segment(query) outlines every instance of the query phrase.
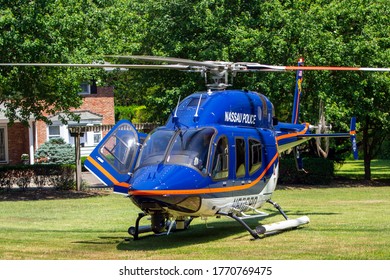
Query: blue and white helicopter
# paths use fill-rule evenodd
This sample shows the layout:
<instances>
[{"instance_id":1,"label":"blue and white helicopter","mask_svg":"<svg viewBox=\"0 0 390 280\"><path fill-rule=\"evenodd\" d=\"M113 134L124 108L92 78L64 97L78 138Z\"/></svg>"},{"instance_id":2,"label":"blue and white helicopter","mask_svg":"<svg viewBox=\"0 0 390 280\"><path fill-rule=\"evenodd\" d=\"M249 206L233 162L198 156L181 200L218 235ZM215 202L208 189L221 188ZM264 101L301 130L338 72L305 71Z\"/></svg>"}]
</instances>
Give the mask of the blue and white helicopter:
<instances>
[{"instance_id":1,"label":"blue and white helicopter","mask_svg":"<svg viewBox=\"0 0 390 280\"><path fill-rule=\"evenodd\" d=\"M209 61L202 62L184 59L148 56L131 56L127 58L168 63L161 65L145 65L145 68L158 67L199 72L206 77L211 74L212 83L207 84L208 91L193 93L177 104L173 114L169 118L165 125L157 128L144 138L128 120L121 120L105 137L86 160L85 166L105 184L114 188L114 192L125 195L142 211L137 218L135 226L130 227L128 231L136 241L141 233L152 232L156 234L168 234L172 231L187 229L195 217L226 216L238 221L256 240L266 235L300 226L309 222L309 218L305 216L295 219L289 219L279 205L270 199L277 185L280 153L291 149L295 152L298 169L303 169L302 162L297 146L314 137L349 137L352 142L354 156L357 157L355 118L351 119L351 127L349 133L317 134L313 132L318 126L298 122L303 70L341 70L386 71L390 69L335 67L305 67L302 60L294 67L261 65L257 63L236 63ZM229 74L233 76L240 72L265 71L290 71L297 71L292 119L291 123L278 122L274 114L274 106L267 97L257 92L227 89L229 82ZM263 219L267 214L257 210L266 203L270 203L277 208L285 220L274 224L257 226L254 230L244 220L251 218ZM150 216L150 225L140 227L140 219Z\"/></svg>"}]
</instances>

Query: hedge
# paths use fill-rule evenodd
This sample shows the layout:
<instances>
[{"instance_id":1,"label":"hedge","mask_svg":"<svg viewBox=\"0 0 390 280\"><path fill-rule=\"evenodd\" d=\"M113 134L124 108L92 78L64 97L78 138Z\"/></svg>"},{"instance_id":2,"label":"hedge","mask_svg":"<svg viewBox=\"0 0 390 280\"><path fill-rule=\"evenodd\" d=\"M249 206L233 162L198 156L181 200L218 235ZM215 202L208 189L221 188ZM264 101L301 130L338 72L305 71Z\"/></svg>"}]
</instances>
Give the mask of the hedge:
<instances>
[{"instance_id":1,"label":"hedge","mask_svg":"<svg viewBox=\"0 0 390 280\"><path fill-rule=\"evenodd\" d=\"M280 158L279 174L279 178L278 182L281 184L295 184L318 185L329 185L334 177L334 163L332 160L321 158L303 158L303 168L307 173L297 170L295 160L292 158Z\"/></svg>"},{"instance_id":2,"label":"hedge","mask_svg":"<svg viewBox=\"0 0 390 280\"><path fill-rule=\"evenodd\" d=\"M0 188L7 188L5 189L16 188L25 189L29 187L54 187L60 189L75 189L75 165L41 164L30 165L0 166ZM334 164L331 160L320 158L303 158L304 168L308 173L301 172L297 171L294 158L280 158L279 178L278 182L281 184L296 184L319 185L326 185L330 184L334 175Z\"/></svg>"},{"instance_id":3,"label":"hedge","mask_svg":"<svg viewBox=\"0 0 390 280\"><path fill-rule=\"evenodd\" d=\"M0 188L4 188L8 189L15 188L25 189L29 187L53 187L66 190L73 189L75 188L75 165L71 165L67 164L63 165L53 164L37 164L31 165L0 166Z\"/></svg>"}]
</instances>

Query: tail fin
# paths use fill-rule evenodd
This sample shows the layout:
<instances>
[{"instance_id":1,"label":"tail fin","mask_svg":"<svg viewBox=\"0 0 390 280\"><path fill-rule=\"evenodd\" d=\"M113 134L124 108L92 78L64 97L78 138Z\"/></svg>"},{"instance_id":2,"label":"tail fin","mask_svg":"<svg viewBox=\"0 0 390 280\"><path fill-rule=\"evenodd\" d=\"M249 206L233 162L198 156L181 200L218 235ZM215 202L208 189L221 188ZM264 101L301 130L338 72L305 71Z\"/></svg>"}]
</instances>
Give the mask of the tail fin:
<instances>
[{"instance_id":1,"label":"tail fin","mask_svg":"<svg viewBox=\"0 0 390 280\"><path fill-rule=\"evenodd\" d=\"M352 145L353 155L355 160L359 159L358 158L358 151L356 139L356 118L354 117L351 118L350 129L350 138Z\"/></svg>"},{"instance_id":2,"label":"tail fin","mask_svg":"<svg viewBox=\"0 0 390 280\"><path fill-rule=\"evenodd\" d=\"M292 123L297 125L299 117L299 113L300 97L302 89L303 73L303 71L302 70L298 70L296 76L296 83L294 95L294 100L292 118ZM298 66L303 66L304 61L303 58L300 58L298 62Z\"/></svg>"}]
</instances>

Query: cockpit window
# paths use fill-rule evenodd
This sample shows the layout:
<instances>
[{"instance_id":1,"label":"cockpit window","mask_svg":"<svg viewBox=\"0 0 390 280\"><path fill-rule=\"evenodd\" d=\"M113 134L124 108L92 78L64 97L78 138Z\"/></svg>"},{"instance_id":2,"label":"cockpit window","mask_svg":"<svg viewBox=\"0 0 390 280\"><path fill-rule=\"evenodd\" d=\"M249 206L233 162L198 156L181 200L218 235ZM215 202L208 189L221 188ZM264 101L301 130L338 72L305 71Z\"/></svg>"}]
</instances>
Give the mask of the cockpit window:
<instances>
[{"instance_id":1,"label":"cockpit window","mask_svg":"<svg viewBox=\"0 0 390 280\"><path fill-rule=\"evenodd\" d=\"M219 180L228 178L229 174L228 164L229 160L228 141L226 137L227 136L222 136L218 141L215 150L213 158L212 172L211 172L213 180Z\"/></svg>"},{"instance_id":2,"label":"cockpit window","mask_svg":"<svg viewBox=\"0 0 390 280\"><path fill-rule=\"evenodd\" d=\"M173 136L175 132L168 130L156 130L149 135L144 141L136 167L143 165L153 164L157 164L163 161L164 159L165 152L169 144L170 140Z\"/></svg>"},{"instance_id":3,"label":"cockpit window","mask_svg":"<svg viewBox=\"0 0 390 280\"><path fill-rule=\"evenodd\" d=\"M200 129L192 129L175 131L169 130L157 130L151 133L145 140L141 149L136 168L146 165L158 164L164 162L174 164L190 166L194 167L206 175L207 172L208 156L210 148L210 143L215 131L213 128L202 128Z\"/></svg>"},{"instance_id":4,"label":"cockpit window","mask_svg":"<svg viewBox=\"0 0 390 280\"><path fill-rule=\"evenodd\" d=\"M207 173L207 162L209 150L211 139L214 134L214 130L211 128L204 128L200 129L191 129L178 132L175 136L172 143L172 147L167 157L166 162L170 163L186 165L190 165L198 169L205 174Z\"/></svg>"}]
</instances>

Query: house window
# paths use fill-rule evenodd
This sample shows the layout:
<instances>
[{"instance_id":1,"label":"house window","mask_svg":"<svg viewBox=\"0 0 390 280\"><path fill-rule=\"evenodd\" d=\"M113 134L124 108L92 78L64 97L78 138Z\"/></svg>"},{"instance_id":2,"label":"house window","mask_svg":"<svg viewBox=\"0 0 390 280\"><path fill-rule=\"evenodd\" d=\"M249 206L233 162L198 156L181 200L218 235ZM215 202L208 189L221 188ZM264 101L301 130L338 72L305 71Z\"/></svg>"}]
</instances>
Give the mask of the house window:
<instances>
[{"instance_id":1,"label":"house window","mask_svg":"<svg viewBox=\"0 0 390 280\"><path fill-rule=\"evenodd\" d=\"M85 83L81 83L80 85L81 91L80 90L79 94L90 94L91 92L91 88L89 83L83 82Z\"/></svg>"},{"instance_id":2,"label":"house window","mask_svg":"<svg viewBox=\"0 0 390 280\"><path fill-rule=\"evenodd\" d=\"M58 125L50 125L48 129L49 133L48 134L48 138L51 139L59 138L61 137L60 130L60 126Z\"/></svg>"},{"instance_id":3,"label":"house window","mask_svg":"<svg viewBox=\"0 0 390 280\"><path fill-rule=\"evenodd\" d=\"M102 135L100 131L98 132L94 132L93 136L94 142L95 146L96 145L101 141L102 137Z\"/></svg>"},{"instance_id":4,"label":"house window","mask_svg":"<svg viewBox=\"0 0 390 280\"><path fill-rule=\"evenodd\" d=\"M6 139L7 141L6 134L6 128L4 127L0 127L0 162L5 162L7 161L7 157L6 152L7 152L6 145Z\"/></svg>"}]
</instances>

